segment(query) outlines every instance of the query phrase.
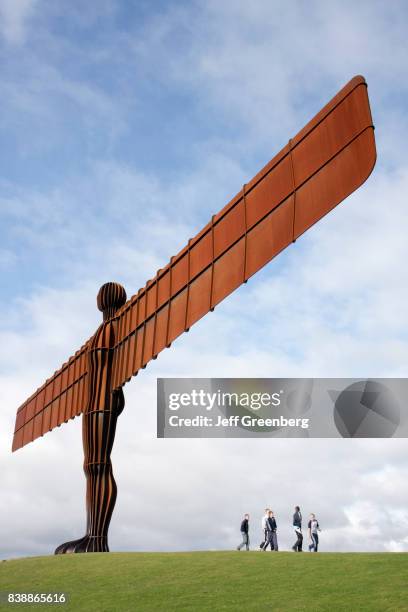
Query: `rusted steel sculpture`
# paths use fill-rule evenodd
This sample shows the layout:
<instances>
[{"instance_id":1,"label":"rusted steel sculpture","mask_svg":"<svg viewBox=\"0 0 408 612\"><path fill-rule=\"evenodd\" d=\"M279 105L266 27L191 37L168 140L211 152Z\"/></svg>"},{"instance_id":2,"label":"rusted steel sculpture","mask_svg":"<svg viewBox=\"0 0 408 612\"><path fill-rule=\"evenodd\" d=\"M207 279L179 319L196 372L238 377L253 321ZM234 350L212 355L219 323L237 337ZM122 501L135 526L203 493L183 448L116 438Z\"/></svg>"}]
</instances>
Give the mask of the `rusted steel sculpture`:
<instances>
[{"instance_id":1,"label":"rusted steel sculpture","mask_svg":"<svg viewBox=\"0 0 408 612\"><path fill-rule=\"evenodd\" d=\"M18 409L12 447L14 451L83 412L84 469L87 481L87 533L83 538L60 545L55 553L108 551L107 533L116 497L116 488L110 460L117 418L124 406L123 385L152 359L201 318L362 184L370 175L376 160L374 133L365 79L359 75L353 79L209 222L155 277L126 302L126 291L117 283L108 283L101 288L97 299L99 308L103 313L103 322L94 335Z\"/></svg>"},{"instance_id":2,"label":"rusted steel sculpture","mask_svg":"<svg viewBox=\"0 0 408 612\"><path fill-rule=\"evenodd\" d=\"M114 389L112 385L112 371L116 332L115 313L126 301L126 292L120 284L108 283L101 287L97 297L98 309L103 312L103 322L89 342L87 351L88 393L83 419L84 470L86 477L86 485L87 533L83 538L62 544L56 549L55 554L74 552L97 552L108 551L107 535L111 517L116 500L117 489L113 475L110 457L115 435L117 418L124 408L124 396L122 388Z\"/></svg>"}]
</instances>

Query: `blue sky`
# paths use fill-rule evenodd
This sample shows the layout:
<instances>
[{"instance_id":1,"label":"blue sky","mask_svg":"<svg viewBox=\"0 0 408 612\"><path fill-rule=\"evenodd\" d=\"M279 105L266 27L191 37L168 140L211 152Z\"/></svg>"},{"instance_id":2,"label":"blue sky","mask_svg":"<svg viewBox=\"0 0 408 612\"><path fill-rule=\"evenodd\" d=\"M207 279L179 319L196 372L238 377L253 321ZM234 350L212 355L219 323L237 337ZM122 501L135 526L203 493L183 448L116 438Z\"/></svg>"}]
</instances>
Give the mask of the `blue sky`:
<instances>
[{"instance_id":1,"label":"blue sky","mask_svg":"<svg viewBox=\"0 0 408 612\"><path fill-rule=\"evenodd\" d=\"M88 337L100 320L94 301L99 286L108 279L123 282L130 296L163 265L356 73L367 78L376 132L378 163L367 184L187 335L126 388L128 406L143 404L142 414L128 409L120 419L117 459L125 493L115 528L116 548L137 545L131 516L137 511L145 527L140 546L155 542L147 518L160 499L148 487L149 476L124 470L129 457L155 471L164 457L176 463L192 450L187 441L170 443L155 440L155 377L160 375L205 376L407 376L406 195L408 185L407 132L407 6L405 2L276 1L130 2L110 0L95 2L31 0L3 0L0 4L0 139L0 256L2 311L0 318L0 384L2 397L1 456L6 489L15 503L24 503L31 470L42 470L52 535L24 527L30 546L7 541L5 556L49 550L61 530L52 502L68 440L76 450L78 462L67 475L81 500L80 420L75 421L10 457L9 445L16 407ZM360 486L345 500L334 496L320 509L337 528L329 536L330 547L341 550L347 528L352 535L346 546L364 549L408 549L398 524L408 500L402 493L386 491L392 535L383 544L380 536L359 536L359 517L368 509L375 514L384 500L386 481L398 482L407 465L401 440L383 441L381 461L374 445L321 440L307 451L310 461L359 465ZM201 492L211 495L211 477L222 485L227 475L222 471L214 477L215 464L231 465L239 453L249 477L270 452L263 442L254 450L247 441L228 441L222 446L204 440L179 489L168 473L166 477L178 497L165 488L170 511L180 517L188 488L195 488L194 473L200 472L205 485L195 496L205 505ZM209 533L202 546L229 546L235 537L222 511L217 510L221 532ZM229 473L230 497L240 514L239 480ZM81 529L82 505L64 498L64 491L57 489ZM278 456L287 457L281 480L290 473L293 452L281 447ZM144 501L135 509L129 495L134 490L144 490ZM193 526L182 538L184 548L195 547ZM288 490L282 485L282 508L293 505ZM45 511L34 497L30 501L34 515ZM164 545L173 549L181 542L174 536ZM339 467L339 480L347 482L347 470ZM198 509L189 495L188 510L198 514ZM302 491L307 499L307 464ZM339 517L330 510L334 503L340 507ZM322 488L331 488L322 472ZM252 486L261 491L263 477ZM219 508L226 507L226 499L218 498ZM369 473L376 483L366 487Z\"/></svg>"},{"instance_id":2,"label":"blue sky","mask_svg":"<svg viewBox=\"0 0 408 612\"><path fill-rule=\"evenodd\" d=\"M120 177L108 179L118 168L154 184L161 192L160 213L167 214L172 208L182 213L176 216L196 231L217 210L296 132L344 82L357 72L365 72L375 104L374 112L379 146L387 147L387 157L379 156L378 166L396 168L403 142L389 144L397 130L399 141L407 122L404 110L406 84L400 72L405 50L404 3L393 2L385 7L380 3L273 3L255 2L250 9L240 2L111 3L60 3L25 1L3 3L1 54L2 80L1 154L2 178L2 259L10 262L3 269L15 295L23 295L48 279L64 285L77 275L73 265L61 275L60 254L32 248L24 223L47 203L47 215L37 221L40 234L56 233L67 221L74 235L70 246L84 257L80 223L109 216L106 199L111 190L122 189ZM199 178L205 185L205 207L202 193L191 192L187 203L173 200L185 182ZM127 195L130 207L150 221L148 200L143 201L136 189ZM9 201L25 200L24 219L17 218L16 205L7 206ZM136 223L126 231L130 244L138 239ZM120 198L112 194L112 205L120 209ZM182 246L188 236L184 234L176 244ZM319 28L323 36L314 35Z\"/></svg>"}]
</instances>

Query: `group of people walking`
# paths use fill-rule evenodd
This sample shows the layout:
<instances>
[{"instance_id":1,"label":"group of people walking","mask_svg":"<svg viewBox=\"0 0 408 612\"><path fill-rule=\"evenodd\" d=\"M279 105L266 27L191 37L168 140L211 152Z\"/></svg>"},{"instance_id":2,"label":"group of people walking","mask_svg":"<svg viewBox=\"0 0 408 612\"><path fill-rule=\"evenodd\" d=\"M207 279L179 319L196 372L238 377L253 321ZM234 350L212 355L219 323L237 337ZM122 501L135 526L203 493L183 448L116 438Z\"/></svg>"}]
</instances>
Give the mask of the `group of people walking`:
<instances>
[{"instance_id":1,"label":"group of people walking","mask_svg":"<svg viewBox=\"0 0 408 612\"><path fill-rule=\"evenodd\" d=\"M270 547L270 551L279 551L277 536L277 524L276 519L272 510L266 507L262 522L263 539L260 545L260 550L265 551ZM296 541L292 547L293 552L303 552L302 515L299 506L295 506L293 517L293 528L295 533ZM321 530L318 522L314 513L309 515L308 528L309 544L308 548L310 552L318 552L319 539L318 534ZM250 540L249 539L249 514L245 514L242 521L240 530L242 538L242 542L237 546L237 550L244 548L249 551Z\"/></svg>"}]
</instances>

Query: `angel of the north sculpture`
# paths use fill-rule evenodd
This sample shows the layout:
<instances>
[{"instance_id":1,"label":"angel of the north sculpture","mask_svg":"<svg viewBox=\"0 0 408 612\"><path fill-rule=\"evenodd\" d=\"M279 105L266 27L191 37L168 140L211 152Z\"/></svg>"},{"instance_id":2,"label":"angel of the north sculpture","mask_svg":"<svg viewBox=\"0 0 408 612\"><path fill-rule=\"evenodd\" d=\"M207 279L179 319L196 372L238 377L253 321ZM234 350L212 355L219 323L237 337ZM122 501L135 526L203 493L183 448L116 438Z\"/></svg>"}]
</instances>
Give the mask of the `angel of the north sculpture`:
<instances>
[{"instance_id":1,"label":"angel of the north sculpture","mask_svg":"<svg viewBox=\"0 0 408 612\"><path fill-rule=\"evenodd\" d=\"M108 531L117 492L110 459L117 419L124 407L123 386L173 341L259 270L361 185L370 175L376 160L374 132L365 79L357 75L248 183L238 193L199 233L129 300L122 285L111 282L101 286L96 302L103 315L103 322L87 342L18 408L12 449L16 450L83 412L83 437L87 524L86 533L82 538L64 543L57 547L55 553L108 551Z\"/></svg>"}]
</instances>

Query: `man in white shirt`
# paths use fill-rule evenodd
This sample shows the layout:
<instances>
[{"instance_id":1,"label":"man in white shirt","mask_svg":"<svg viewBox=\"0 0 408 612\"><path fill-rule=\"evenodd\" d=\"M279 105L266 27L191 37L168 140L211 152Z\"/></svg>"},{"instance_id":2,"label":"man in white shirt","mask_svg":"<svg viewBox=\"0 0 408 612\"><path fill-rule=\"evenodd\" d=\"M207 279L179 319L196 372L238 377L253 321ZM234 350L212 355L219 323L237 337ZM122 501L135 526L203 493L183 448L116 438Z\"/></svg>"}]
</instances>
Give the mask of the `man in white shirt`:
<instances>
[{"instance_id":1,"label":"man in white shirt","mask_svg":"<svg viewBox=\"0 0 408 612\"><path fill-rule=\"evenodd\" d=\"M262 523L261 521L262 528L264 535L264 540L261 542L260 547L261 551L268 540L268 533L267 522L269 515L270 509L266 507L264 516L262 518Z\"/></svg>"},{"instance_id":2,"label":"man in white shirt","mask_svg":"<svg viewBox=\"0 0 408 612\"><path fill-rule=\"evenodd\" d=\"M317 520L315 514L310 514L310 519L308 523L308 529L310 542L309 549L310 552L318 552L318 545L319 541L318 532L321 531Z\"/></svg>"}]
</instances>

